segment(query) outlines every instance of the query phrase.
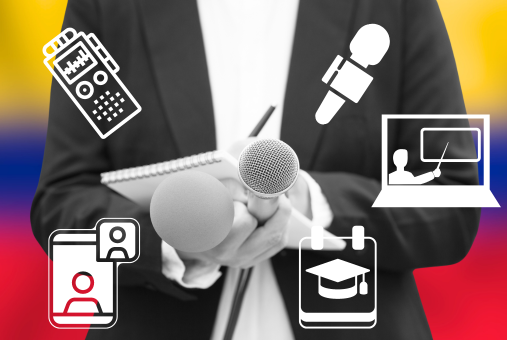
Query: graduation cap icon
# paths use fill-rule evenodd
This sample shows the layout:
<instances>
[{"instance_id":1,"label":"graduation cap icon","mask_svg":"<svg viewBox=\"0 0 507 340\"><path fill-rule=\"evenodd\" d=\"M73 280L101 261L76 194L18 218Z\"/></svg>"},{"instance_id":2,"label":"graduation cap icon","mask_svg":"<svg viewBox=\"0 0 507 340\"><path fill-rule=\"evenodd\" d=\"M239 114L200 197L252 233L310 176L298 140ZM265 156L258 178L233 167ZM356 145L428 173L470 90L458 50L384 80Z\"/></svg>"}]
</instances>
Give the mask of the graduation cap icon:
<instances>
[{"instance_id":1,"label":"graduation cap icon","mask_svg":"<svg viewBox=\"0 0 507 340\"><path fill-rule=\"evenodd\" d=\"M308 269L305 271L318 277L318 285L319 283L318 291L320 296L331 299L346 299L357 295L357 276L362 275L362 281L359 287L359 293L362 295L366 295L368 290L367 284L365 281L365 274L371 270L339 259L336 259ZM339 282L353 278L355 278L355 282L353 287L342 289L332 289L321 286L321 279L322 277L332 281Z\"/></svg>"}]
</instances>

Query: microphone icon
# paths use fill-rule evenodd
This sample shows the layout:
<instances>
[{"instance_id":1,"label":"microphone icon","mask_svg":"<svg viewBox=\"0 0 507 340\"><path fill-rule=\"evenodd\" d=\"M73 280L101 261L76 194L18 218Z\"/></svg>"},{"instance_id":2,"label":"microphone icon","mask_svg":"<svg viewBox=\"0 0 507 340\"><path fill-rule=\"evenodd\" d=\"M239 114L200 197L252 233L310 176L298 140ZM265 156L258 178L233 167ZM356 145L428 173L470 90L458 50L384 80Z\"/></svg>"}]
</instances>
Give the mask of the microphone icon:
<instances>
[{"instance_id":1,"label":"microphone icon","mask_svg":"<svg viewBox=\"0 0 507 340\"><path fill-rule=\"evenodd\" d=\"M346 101L342 96L356 103L359 101L370 84L373 78L362 69L347 60L340 69L343 59L339 54L334 60L322 79L322 81L331 87L316 113L315 117L318 123L323 125L329 123L334 116ZM350 50L352 53L350 59L365 69L370 65L376 65L381 61L388 49L390 44L389 34L384 28L376 24L369 24L360 28L350 43ZM339 72L331 83L330 81L335 72Z\"/></svg>"}]
</instances>

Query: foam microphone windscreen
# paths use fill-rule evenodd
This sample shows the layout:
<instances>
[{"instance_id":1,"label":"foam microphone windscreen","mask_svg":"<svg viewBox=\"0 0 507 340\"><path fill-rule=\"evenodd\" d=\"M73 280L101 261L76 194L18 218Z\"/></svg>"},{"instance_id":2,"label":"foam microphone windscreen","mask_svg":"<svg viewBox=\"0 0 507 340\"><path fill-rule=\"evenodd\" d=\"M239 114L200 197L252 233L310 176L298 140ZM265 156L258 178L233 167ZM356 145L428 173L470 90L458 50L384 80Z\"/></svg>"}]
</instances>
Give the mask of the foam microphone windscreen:
<instances>
[{"instance_id":1,"label":"foam microphone windscreen","mask_svg":"<svg viewBox=\"0 0 507 340\"><path fill-rule=\"evenodd\" d=\"M150 207L151 220L156 231L161 238L175 249L188 252L200 252L208 250L216 246L223 241L230 231L233 223L234 213L233 201L229 192L221 182L212 176L203 172L195 171L185 171L173 174L164 180L157 188L152 197Z\"/></svg>"}]
</instances>

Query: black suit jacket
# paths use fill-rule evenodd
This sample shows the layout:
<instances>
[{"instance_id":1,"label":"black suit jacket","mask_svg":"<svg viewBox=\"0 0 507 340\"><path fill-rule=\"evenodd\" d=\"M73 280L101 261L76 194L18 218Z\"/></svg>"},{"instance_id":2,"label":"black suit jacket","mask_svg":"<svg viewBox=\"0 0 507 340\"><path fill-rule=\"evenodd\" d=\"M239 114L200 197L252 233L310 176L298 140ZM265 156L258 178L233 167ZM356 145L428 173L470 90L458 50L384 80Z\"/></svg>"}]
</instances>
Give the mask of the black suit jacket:
<instances>
[{"instance_id":1,"label":"black suit jacket","mask_svg":"<svg viewBox=\"0 0 507 340\"><path fill-rule=\"evenodd\" d=\"M466 114L451 47L436 0L301 0L300 4L284 107L281 136L298 154L302 168L308 171L320 185L335 215L330 231L336 235L349 236L353 225L364 225L367 235L375 238L378 244L378 323L371 330L304 330L298 323L298 251L284 250L271 259L297 339L430 339L431 335L411 271L415 268L453 264L461 260L470 248L478 228L480 209L372 209L372 204L380 190L381 162L381 114ZM53 81L46 148L39 186L32 207L31 218L34 235L46 251L48 236L55 229L92 228L101 217L134 217L141 223L141 257L136 263L120 266L119 319L113 329L89 331L89 339L207 339L211 333L222 285L222 278L208 290L187 290L161 275L161 241L152 226L147 212L100 184L100 172L164 161L214 149L216 144L211 94L196 2L185 0L70 0L62 26L95 33L120 66L119 76L143 108L142 112L105 140L100 139L59 85ZM347 102L327 126L315 123L314 115L329 87L320 80L336 55L350 56L349 43L359 28L368 23L380 24L390 33L391 45L381 63L366 70L375 79L358 104ZM394 124L396 132L389 140L389 156L399 146L407 148L412 156L407 167L416 174L432 170L434 165L417 161L419 122L404 121ZM477 167L472 162L448 167L436 181L441 184L477 184ZM470 138L460 141L462 148L474 148ZM360 256L349 261L364 266Z\"/></svg>"}]
</instances>

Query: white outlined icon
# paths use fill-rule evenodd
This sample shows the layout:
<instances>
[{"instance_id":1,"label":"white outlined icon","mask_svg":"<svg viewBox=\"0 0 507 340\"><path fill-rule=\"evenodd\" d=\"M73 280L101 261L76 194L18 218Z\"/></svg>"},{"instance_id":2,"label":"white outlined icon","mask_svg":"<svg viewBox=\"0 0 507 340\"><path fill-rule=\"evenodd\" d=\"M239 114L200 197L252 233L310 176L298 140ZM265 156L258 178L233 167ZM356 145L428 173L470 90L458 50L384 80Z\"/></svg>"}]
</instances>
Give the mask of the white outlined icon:
<instances>
[{"instance_id":1,"label":"white outlined icon","mask_svg":"<svg viewBox=\"0 0 507 340\"><path fill-rule=\"evenodd\" d=\"M336 259L308 269L305 271L315 275L318 277L318 291L320 296L330 299L347 299L356 296L358 292L357 285L357 277L362 275L362 281L360 285L360 295L367 295L367 285L365 279L365 274L371 271L366 268L338 259ZM323 277L334 282L339 282L353 278L355 281L354 286L343 289L333 289L324 287L321 282Z\"/></svg>"},{"instance_id":2,"label":"white outlined icon","mask_svg":"<svg viewBox=\"0 0 507 340\"><path fill-rule=\"evenodd\" d=\"M300 324L303 328L318 329L372 328L376 325L377 313L377 267L376 263L377 249L376 241L370 237L364 237L364 226L353 226L352 231L352 237L331 237L338 240L352 242L351 246L342 251L334 252L336 256L361 259L362 263L366 262L369 268L338 258L322 263L324 257L308 256L308 251L303 250L310 245L313 252L323 251L330 254L324 245L324 240L329 238L323 236L322 227L314 226L312 230L312 236L301 239L299 249L299 314ZM358 279L362 280L359 284Z\"/></svg>"},{"instance_id":3,"label":"white outlined icon","mask_svg":"<svg viewBox=\"0 0 507 340\"><path fill-rule=\"evenodd\" d=\"M118 77L119 66L93 33L86 35L82 32L77 32L72 28L67 28L43 47L43 52L46 57L43 62L49 70L101 138L105 139L141 111L141 107Z\"/></svg>"},{"instance_id":4,"label":"white outlined icon","mask_svg":"<svg viewBox=\"0 0 507 340\"><path fill-rule=\"evenodd\" d=\"M49 293L49 321L55 328L110 328L115 324L118 316L117 301L117 268L122 263L132 263L138 259L140 252L140 227L138 222L131 218L103 218L98 221L94 229L64 229L56 230L49 236Z\"/></svg>"},{"instance_id":5,"label":"white outlined icon","mask_svg":"<svg viewBox=\"0 0 507 340\"><path fill-rule=\"evenodd\" d=\"M500 207L490 190L490 115L382 115L382 190L374 203L372 207ZM388 152L388 134L394 127L389 128L390 124L400 124L404 120L420 120L422 126L427 126L420 129L418 137L415 133L412 142L420 142L420 155L411 155L399 149L395 151L392 159ZM484 168L482 182L478 185L448 185L436 183L436 177L447 174L452 164L459 167L459 163L477 163ZM409 157L419 158L422 163L438 163L436 170L417 176L411 176L403 171ZM388 168L391 160L398 170L390 173ZM482 127L462 127L468 125L470 120ZM476 141L476 147L470 146L470 142L473 137Z\"/></svg>"},{"instance_id":6,"label":"white outlined icon","mask_svg":"<svg viewBox=\"0 0 507 340\"><path fill-rule=\"evenodd\" d=\"M318 123L323 125L329 123L334 116L345 102L344 96L356 104L359 101L373 80L373 78L362 69L348 60L343 63L344 59L342 56L338 55L332 63L322 79L322 81L331 87L317 111L315 117ZM370 65L376 65L382 60L390 45L389 33L381 26L376 24L369 24L360 28L350 43L351 59L360 66L365 69ZM336 77L331 81L332 77L337 72Z\"/></svg>"}]
</instances>

